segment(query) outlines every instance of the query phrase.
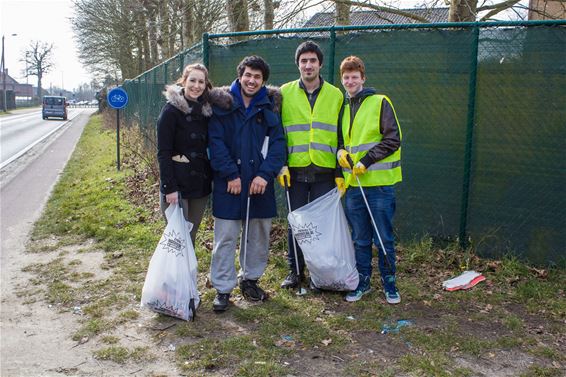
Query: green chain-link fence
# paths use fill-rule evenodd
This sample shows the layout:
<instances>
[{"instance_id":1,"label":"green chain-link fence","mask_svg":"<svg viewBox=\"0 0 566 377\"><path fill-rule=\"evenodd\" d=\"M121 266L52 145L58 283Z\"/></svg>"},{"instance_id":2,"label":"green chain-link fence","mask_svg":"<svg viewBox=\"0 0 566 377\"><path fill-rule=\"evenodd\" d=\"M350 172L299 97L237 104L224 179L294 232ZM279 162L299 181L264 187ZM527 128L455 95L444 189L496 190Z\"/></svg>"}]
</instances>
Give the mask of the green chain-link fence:
<instances>
[{"instance_id":1,"label":"green chain-link fence","mask_svg":"<svg viewBox=\"0 0 566 377\"><path fill-rule=\"evenodd\" d=\"M271 65L270 83L276 85L298 78L299 74L294 61L294 52L299 43L307 39L315 40L325 52L322 74L324 78L340 87L339 64L347 55L357 55L366 62L367 86L372 86L392 99L403 131L403 182L397 186L396 232L402 241L427 235L444 238L459 237L462 244L469 240L481 255L498 256L509 252L538 263L566 266L566 220L564 191L566 178L566 21L532 21L528 22L459 23L320 28L204 35L202 45L197 45L123 85L131 99L125 114L128 123L138 125L149 134L154 133L156 119L164 102L161 92L165 84L174 82L180 75L182 67L191 62L204 62L209 68L214 85L228 85L236 76L236 66L244 56L255 54L264 57ZM228 42L236 34L250 39L235 43Z\"/></svg>"}]
</instances>

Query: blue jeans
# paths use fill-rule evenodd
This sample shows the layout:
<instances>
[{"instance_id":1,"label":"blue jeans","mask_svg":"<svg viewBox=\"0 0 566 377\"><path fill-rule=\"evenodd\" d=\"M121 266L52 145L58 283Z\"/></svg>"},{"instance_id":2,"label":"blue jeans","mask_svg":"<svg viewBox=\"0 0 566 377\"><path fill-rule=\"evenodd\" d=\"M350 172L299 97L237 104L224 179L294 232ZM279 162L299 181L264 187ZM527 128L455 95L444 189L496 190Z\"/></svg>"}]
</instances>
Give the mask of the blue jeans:
<instances>
[{"instance_id":1,"label":"blue jeans","mask_svg":"<svg viewBox=\"0 0 566 377\"><path fill-rule=\"evenodd\" d=\"M394 186L384 186L364 187L363 190L365 194L385 248L388 264L384 259L379 240L372 224L368 210L359 187L350 186L345 195L345 213L352 231L352 237L354 244L357 269L359 273L365 277L370 277L372 272L372 242L378 247L378 255L379 269L382 277L395 274L395 253L392 220L396 209Z\"/></svg>"}]
</instances>

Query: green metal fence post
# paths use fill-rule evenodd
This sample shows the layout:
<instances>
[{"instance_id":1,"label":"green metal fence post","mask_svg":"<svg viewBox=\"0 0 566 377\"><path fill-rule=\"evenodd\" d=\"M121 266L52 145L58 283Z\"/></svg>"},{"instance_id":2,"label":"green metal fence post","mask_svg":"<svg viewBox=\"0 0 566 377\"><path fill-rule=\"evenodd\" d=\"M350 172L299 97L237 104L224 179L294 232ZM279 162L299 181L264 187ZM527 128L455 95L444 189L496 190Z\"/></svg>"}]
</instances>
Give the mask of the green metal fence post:
<instances>
[{"instance_id":1,"label":"green metal fence post","mask_svg":"<svg viewBox=\"0 0 566 377\"><path fill-rule=\"evenodd\" d=\"M169 63L167 63L163 65L163 81L164 85L167 85L169 80L168 77L168 67Z\"/></svg>"},{"instance_id":2,"label":"green metal fence post","mask_svg":"<svg viewBox=\"0 0 566 377\"><path fill-rule=\"evenodd\" d=\"M137 89L138 93L137 114L139 126L143 129L145 126L143 123L143 112L142 108L144 100L142 86L142 76L137 77Z\"/></svg>"},{"instance_id":3,"label":"green metal fence post","mask_svg":"<svg viewBox=\"0 0 566 377\"><path fill-rule=\"evenodd\" d=\"M207 33L203 33L202 38L202 47L203 63L205 67L209 68L209 34Z\"/></svg>"},{"instance_id":4,"label":"green metal fence post","mask_svg":"<svg viewBox=\"0 0 566 377\"><path fill-rule=\"evenodd\" d=\"M330 31L330 45L329 60L328 65L329 63L329 75L328 82L332 84L334 84L334 75L335 53L336 31L336 30L334 26L333 26Z\"/></svg>"},{"instance_id":5,"label":"green metal fence post","mask_svg":"<svg viewBox=\"0 0 566 377\"><path fill-rule=\"evenodd\" d=\"M467 245L467 222L469 202L469 195L471 180L472 154L473 150L473 138L475 121L476 99L477 80L478 58L478 53L479 35L480 29L478 25L473 28L473 37L471 49L471 55L468 91L467 128L466 126L466 139L464 161L464 169L460 219L459 240L460 246L464 249Z\"/></svg>"}]
</instances>

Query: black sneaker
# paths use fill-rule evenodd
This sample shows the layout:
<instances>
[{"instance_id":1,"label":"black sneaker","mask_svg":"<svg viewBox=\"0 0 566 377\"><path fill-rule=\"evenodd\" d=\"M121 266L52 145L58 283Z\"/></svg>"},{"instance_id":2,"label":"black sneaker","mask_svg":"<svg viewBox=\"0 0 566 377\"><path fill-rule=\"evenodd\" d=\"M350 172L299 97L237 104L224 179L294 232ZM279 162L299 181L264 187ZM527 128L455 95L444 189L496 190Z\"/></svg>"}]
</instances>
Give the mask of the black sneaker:
<instances>
[{"instance_id":1,"label":"black sneaker","mask_svg":"<svg viewBox=\"0 0 566 377\"><path fill-rule=\"evenodd\" d=\"M240 289L242 294L245 299L252 301L265 301L267 298L267 293L261 288L257 284L257 280L242 280L240 283Z\"/></svg>"},{"instance_id":2,"label":"black sneaker","mask_svg":"<svg viewBox=\"0 0 566 377\"><path fill-rule=\"evenodd\" d=\"M287 275L287 276L281 284L280 287L286 289L295 288L298 286L299 282L299 277L294 270Z\"/></svg>"},{"instance_id":3,"label":"black sneaker","mask_svg":"<svg viewBox=\"0 0 566 377\"><path fill-rule=\"evenodd\" d=\"M216 312L222 312L227 310L229 303L230 293L221 293L217 292L216 296L213 302L213 310Z\"/></svg>"}]
</instances>

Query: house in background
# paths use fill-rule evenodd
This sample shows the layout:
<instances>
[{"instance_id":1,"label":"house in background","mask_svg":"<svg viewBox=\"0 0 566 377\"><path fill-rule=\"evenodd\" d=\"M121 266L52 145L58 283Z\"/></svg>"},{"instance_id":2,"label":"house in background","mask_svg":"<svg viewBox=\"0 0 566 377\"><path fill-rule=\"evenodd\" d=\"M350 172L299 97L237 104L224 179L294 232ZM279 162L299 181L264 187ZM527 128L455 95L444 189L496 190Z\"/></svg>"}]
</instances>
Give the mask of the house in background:
<instances>
[{"instance_id":1,"label":"house in background","mask_svg":"<svg viewBox=\"0 0 566 377\"><path fill-rule=\"evenodd\" d=\"M385 11L376 11L352 11L350 14L350 24L353 26L373 25L396 24L410 24L421 23L421 21L405 16ZM449 10L448 8L420 8L418 9L401 9L400 11L413 14L417 16L425 19L430 23L434 23L447 22ZM303 28L316 27L325 27L335 25L335 12L321 12L314 15L302 26Z\"/></svg>"},{"instance_id":2,"label":"house in background","mask_svg":"<svg viewBox=\"0 0 566 377\"><path fill-rule=\"evenodd\" d=\"M528 20L537 20L560 19L566 19L566 1L542 0L530 0L529 5L529 9Z\"/></svg>"},{"instance_id":3,"label":"house in background","mask_svg":"<svg viewBox=\"0 0 566 377\"><path fill-rule=\"evenodd\" d=\"M15 79L10 76L6 68L6 84L5 82L6 95L7 109L12 109L16 108L16 101L21 99L25 99L27 101L31 101L34 93L32 84L22 84L18 83ZM4 97L2 92L4 87L4 75L0 73L0 108L3 108L3 101Z\"/></svg>"}]
</instances>

